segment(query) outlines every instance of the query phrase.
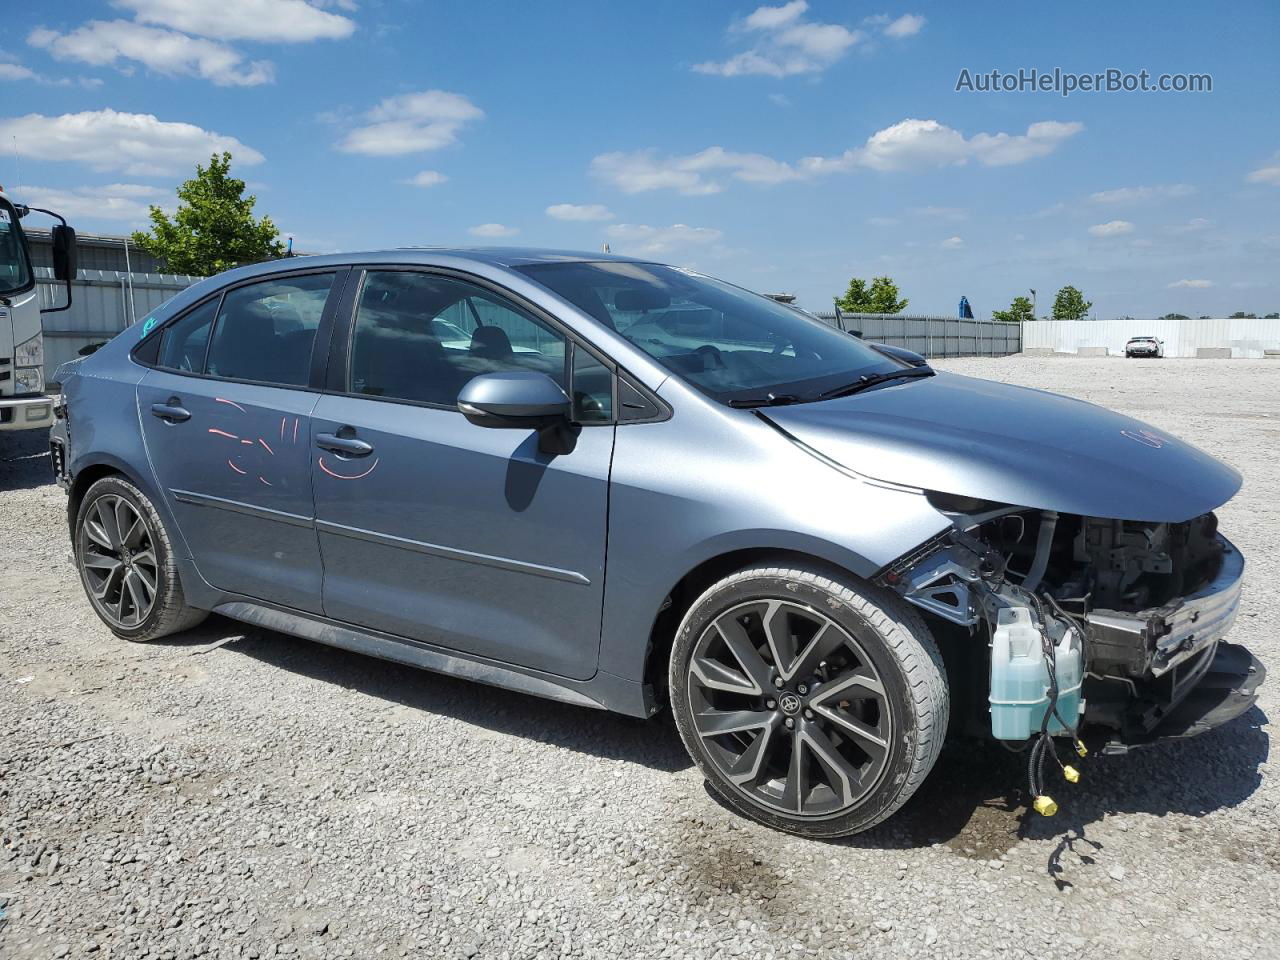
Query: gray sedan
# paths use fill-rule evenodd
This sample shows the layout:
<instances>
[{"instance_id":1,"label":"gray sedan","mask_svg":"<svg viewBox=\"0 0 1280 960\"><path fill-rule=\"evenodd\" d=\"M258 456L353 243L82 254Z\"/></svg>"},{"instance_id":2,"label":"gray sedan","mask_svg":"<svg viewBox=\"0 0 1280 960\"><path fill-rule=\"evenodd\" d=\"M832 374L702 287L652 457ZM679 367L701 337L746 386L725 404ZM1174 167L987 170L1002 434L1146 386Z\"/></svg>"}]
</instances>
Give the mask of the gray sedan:
<instances>
[{"instance_id":1,"label":"gray sedan","mask_svg":"<svg viewBox=\"0 0 1280 960\"><path fill-rule=\"evenodd\" d=\"M1046 775L1074 768L1045 758L1187 735L1231 719L1251 705L1263 671L1243 649L1222 641L1235 613L1244 563L1210 512L1237 492L1240 476L1204 453L1147 425L1071 399L933 371L922 359L864 342L771 300L688 270L621 257L493 249L397 251L298 258L246 267L198 283L57 377L64 385L51 441L87 600L110 629L127 641L153 641L190 627L210 612L399 662L574 704L648 717L666 708L710 786L741 814L801 835L832 838L865 829L892 815L927 777L947 736L985 736L1028 751L1028 789L1040 813L1055 809Z\"/></svg>"}]
</instances>

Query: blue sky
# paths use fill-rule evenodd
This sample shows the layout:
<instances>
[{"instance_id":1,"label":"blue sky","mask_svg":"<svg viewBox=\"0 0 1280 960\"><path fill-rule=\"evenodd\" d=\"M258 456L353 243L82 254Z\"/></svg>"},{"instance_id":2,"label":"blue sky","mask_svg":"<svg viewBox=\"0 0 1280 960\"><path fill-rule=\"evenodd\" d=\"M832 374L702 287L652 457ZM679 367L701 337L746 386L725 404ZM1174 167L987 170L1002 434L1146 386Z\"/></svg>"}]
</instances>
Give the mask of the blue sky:
<instances>
[{"instance_id":1,"label":"blue sky","mask_svg":"<svg viewBox=\"0 0 1280 960\"><path fill-rule=\"evenodd\" d=\"M1229 12L1197 3L960 4L651 2L453 3L406 0L103 0L18 5L4 19L10 40L0 54L0 182L18 199L58 206L83 231L122 233L144 224L147 203L172 204L172 189L215 149L230 147L265 212L305 250L323 251L417 244L522 244L631 253L691 266L756 289L795 291L810 308L826 308L851 276L894 276L913 310L951 313L963 293L983 317L1034 286L1043 313L1061 284L1081 286L1098 316L1280 311L1280 83L1274 62L1280 4L1234 3ZM966 67L972 75L1020 69L1210 74L1213 92L956 92L957 79Z\"/></svg>"}]
</instances>

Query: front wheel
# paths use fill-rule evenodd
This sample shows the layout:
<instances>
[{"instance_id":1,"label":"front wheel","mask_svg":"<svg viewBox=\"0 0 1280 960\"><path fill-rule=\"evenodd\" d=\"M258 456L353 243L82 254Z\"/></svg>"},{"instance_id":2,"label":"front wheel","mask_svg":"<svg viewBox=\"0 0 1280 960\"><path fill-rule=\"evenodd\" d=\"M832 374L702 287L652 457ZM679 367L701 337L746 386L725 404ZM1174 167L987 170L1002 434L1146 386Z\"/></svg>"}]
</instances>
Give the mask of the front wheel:
<instances>
[{"instance_id":1,"label":"front wheel","mask_svg":"<svg viewBox=\"0 0 1280 960\"><path fill-rule=\"evenodd\" d=\"M109 476L92 483L81 502L75 524L75 557L85 591L98 616L117 635L133 642L145 642L194 627L208 615L186 605L169 536L152 502L135 486L121 477Z\"/></svg>"},{"instance_id":2,"label":"front wheel","mask_svg":"<svg viewBox=\"0 0 1280 960\"><path fill-rule=\"evenodd\" d=\"M756 566L734 573L709 588L684 615L673 648L669 676L673 714L684 744L715 792L737 812L774 828L807 837L832 838L864 831L892 815L920 786L938 756L947 728L949 696L940 653L921 617L897 597L849 576L818 568Z\"/></svg>"}]
</instances>

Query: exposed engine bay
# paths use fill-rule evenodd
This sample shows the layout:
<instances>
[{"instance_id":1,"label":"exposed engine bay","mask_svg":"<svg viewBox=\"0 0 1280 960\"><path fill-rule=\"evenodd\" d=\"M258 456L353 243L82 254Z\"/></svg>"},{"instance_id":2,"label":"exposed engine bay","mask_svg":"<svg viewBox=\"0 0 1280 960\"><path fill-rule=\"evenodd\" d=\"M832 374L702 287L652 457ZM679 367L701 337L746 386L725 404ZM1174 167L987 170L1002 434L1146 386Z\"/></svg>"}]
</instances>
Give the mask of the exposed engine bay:
<instances>
[{"instance_id":1,"label":"exposed engine bay","mask_svg":"<svg viewBox=\"0 0 1280 960\"><path fill-rule=\"evenodd\" d=\"M1244 558L1218 531L1217 517L1210 512L1181 523L1142 522L1061 514L933 493L930 500L953 520L952 528L882 572L880 582L930 614L987 641L989 735L1003 741L1025 741L1044 734L1078 737L1086 726L1105 734L1107 750L1118 752L1148 740L1212 667L1220 640L1232 625L1239 600Z\"/></svg>"}]
</instances>

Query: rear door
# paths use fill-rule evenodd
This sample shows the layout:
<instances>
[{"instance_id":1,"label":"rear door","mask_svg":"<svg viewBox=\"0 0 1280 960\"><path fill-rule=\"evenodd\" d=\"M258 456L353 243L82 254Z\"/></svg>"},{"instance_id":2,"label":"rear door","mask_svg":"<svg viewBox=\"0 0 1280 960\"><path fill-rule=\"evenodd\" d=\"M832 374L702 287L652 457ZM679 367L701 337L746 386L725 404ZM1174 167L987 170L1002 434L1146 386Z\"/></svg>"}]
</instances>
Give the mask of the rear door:
<instances>
[{"instance_id":1,"label":"rear door","mask_svg":"<svg viewBox=\"0 0 1280 960\"><path fill-rule=\"evenodd\" d=\"M612 375L607 366L544 317L479 282L423 271L380 269L352 278L354 327L349 337L336 336L330 388L314 410L316 519L324 562L324 610L328 616L400 636L574 679L590 678L597 667L604 579L609 473L613 448ZM457 392L473 375L491 370L540 370L565 385L574 367L582 388L575 397L583 425L575 450L562 456L542 454L533 431L474 427L456 409Z\"/></svg>"},{"instance_id":2,"label":"rear door","mask_svg":"<svg viewBox=\"0 0 1280 960\"><path fill-rule=\"evenodd\" d=\"M322 568L313 520L310 416L319 394L311 388L312 367L323 368L323 358L314 356L317 342L328 345L328 331L317 337L329 301L346 272L330 270L277 276L241 284L197 306L162 330L154 366L137 387L138 411L151 465L203 578L218 589L307 611L321 612Z\"/></svg>"}]
</instances>

